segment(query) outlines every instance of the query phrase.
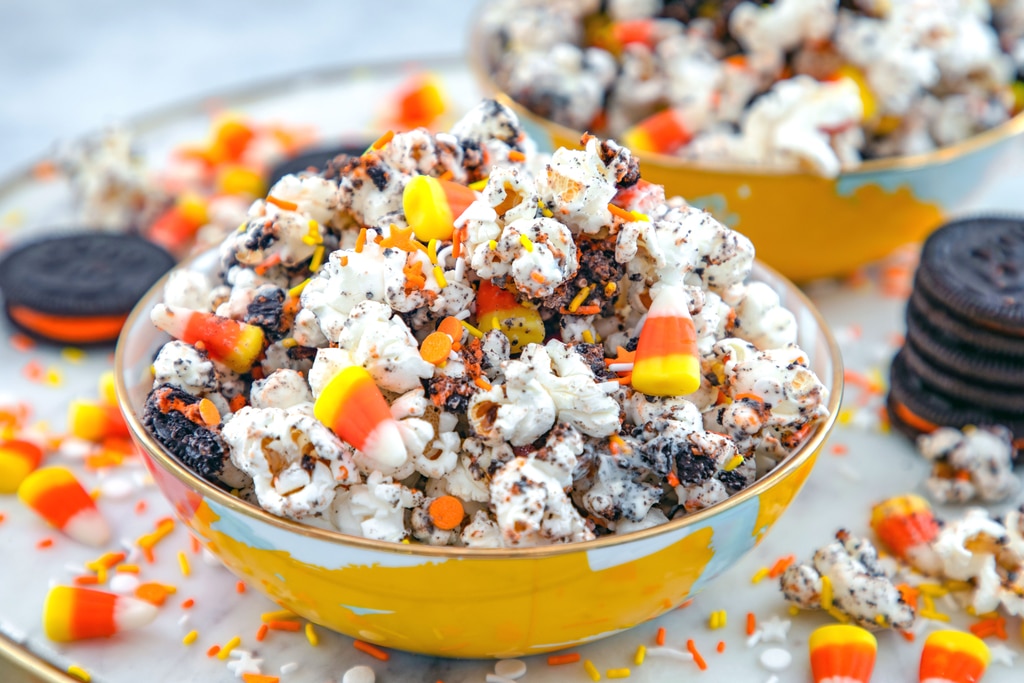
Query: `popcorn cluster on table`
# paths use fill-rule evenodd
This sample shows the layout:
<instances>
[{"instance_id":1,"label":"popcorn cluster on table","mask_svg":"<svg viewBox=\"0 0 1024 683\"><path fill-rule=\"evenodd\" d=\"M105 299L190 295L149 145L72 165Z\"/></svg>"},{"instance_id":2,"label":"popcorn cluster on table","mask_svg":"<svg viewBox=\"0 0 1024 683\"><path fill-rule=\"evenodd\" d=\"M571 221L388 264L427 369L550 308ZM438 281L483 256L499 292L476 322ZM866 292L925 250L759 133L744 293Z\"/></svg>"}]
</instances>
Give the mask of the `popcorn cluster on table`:
<instances>
[{"instance_id":1,"label":"popcorn cluster on table","mask_svg":"<svg viewBox=\"0 0 1024 683\"><path fill-rule=\"evenodd\" d=\"M685 0L622 0L606 3L498 0L487 5L480 22L488 65L497 84L515 100L542 116L575 129L607 132L637 151L652 151L706 161L724 161L812 171L830 177L864 159L922 153L953 144L1007 120L1020 108L1014 97L1024 65L1024 2L961 2L957 0L853 0L780 0L767 4L734 1L715 3L717 17L695 16L699 5Z\"/></svg>"},{"instance_id":2,"label":"popcorn cluster on table","mask_svg":"<svg viewBox=\"0 0 1024 683\"><path fill-rule=\"evenodd\" d=\"M280 516L375 539L486 547L563 543L645 528L719 502L745 487L797 449L827 412L828 393L796 344L796 322L770 286L749 280L754 252L748 239L639 178L638 165L626 148L588 136L583 150L558 149L550 158L536 154L511 110L486 100L444 134L419 129L384 138L360 157L338 156L321 175L286 176L249 209L247 220L220 246L221 269L216 278L195 270L174 271L152 319L178 339L160 349L144 420L160 441L201 475ZM649 396L635 389L632 374L650 376L643 329L656 330L667 321L692 328L691 351L671 352L668 364L693 362L693 392ZM424 176L439 178L438 187L470 186L472 203L438 234L409 226L407 185ZM465 514L441 524L435 505L454 497Z\"/></svg>"}]
</instances>

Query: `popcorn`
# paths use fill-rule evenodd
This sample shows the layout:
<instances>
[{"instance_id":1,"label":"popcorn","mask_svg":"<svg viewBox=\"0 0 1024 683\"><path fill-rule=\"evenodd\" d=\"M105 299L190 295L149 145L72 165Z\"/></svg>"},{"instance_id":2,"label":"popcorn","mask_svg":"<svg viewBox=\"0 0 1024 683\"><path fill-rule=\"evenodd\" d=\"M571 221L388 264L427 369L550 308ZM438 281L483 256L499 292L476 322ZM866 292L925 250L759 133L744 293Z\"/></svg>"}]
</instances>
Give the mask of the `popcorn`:
<instances>
[{"instance_id":1,"label":"popcorn","mask_svg":"<svg viewBox=\"0 0 1024 683\"><path fill-rule=\"evenodd\" d=\"M147 402L147 424L162 442L197 472L277 515L374 539L483 547L513 547L575 542L652 526L726 500L797 449L826 414L827 391L808 368L808 357L793 345L797 324L768 286L748 281L754 254L749 241L678 198L666 201L663 189L640 180L637 161L624 146L586 136L583 149L538 157L512 113L496 102L486 100L444 135L418 130L396 134L359 157L340 157L321 175L286 176L251 207L245 228L224 240L217 282L190 276L172 277L168 294L177 304L157 306L153 319L180 338L163 347L154 364L156 385ZM687 359L686 386L644 384L664 374L651 359ZM659 343L685 337L683 348ZM448 199L472 202L463 210Z\"/></svg>"},{"instance_id":2,"label":"popcorn","mask_svg":"<svg viewBox=\"0 0 1024 683\"><path fill-rule=\"evenodd\" d=\"M945 426L918 438L917 445L922 456L934 463L933 469L925 484L930 494L940 503L966 503L977 497L986 502L1000 501L1015 493L1019 487L1019 482L1012 469L1012 458L1016 451L1009 429L1001 426L985 427L965 427L963 431Z\"/></svg>"}]
</instances>

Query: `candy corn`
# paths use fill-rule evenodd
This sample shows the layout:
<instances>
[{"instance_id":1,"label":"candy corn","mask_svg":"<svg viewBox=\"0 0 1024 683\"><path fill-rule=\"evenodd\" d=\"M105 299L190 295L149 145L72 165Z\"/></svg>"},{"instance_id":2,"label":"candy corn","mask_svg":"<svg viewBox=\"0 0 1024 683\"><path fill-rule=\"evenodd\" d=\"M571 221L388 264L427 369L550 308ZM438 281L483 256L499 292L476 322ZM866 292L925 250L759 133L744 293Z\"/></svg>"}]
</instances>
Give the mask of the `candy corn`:
<instances>
[{"instance_id":1,"label":"candy corn","mask_svg":"<svg viewBox=\"0 0 1024 683\"><path fill-rule=\"evenodd\" d=\"M874 506L872 510L871 527L882 542L894 555L910 564L923 573L934 575L941 574L942 562L932 546L932 542L939 533L939 527L932 513L929 503L918 495L907 494L888 499Z\"/></svg>"},{"instance_id":2,"label":"candy corn","mask_svg":"<svg viewBox=\"0 0 1024 683\"><path fill-rule=\"evenodd\" d=\"M396 110L394 116L394 121L400 128L409 129L420 127L428 127L440 116L445 112L446 107L442 87L438 78L430 74L416 74L400 87L396 95Z\"/></svg>"},{"instance_id":3,"label":"candy corn","mask_svg":"<svg viewBox=\"0 0 1024 683\"><path fill-rule=\"evenodd\" d=\"M244 373L250 369L263 350L264 338L263 330L259 327L209 313L159 304L151 312L151 319L156 326L177 339L193 345L202 344L210 357L226 365L235 372Z\"/></svg>"},{"instance_id":4,"label":"candy corn","mask_svg":"<svg viewBox=\"0 0 1024 683\"><path fill-rule=\"evenodd\" d=\"M36 512L52 525L79 542L94 546L101 546L109 541L111 534L109 526L96 507L95 503L69 469L57 465L36 470L24 479L18 489L18 497L27 506Z\"/></svg>"},{"instance_id":5,"label":"candy corn","mask_svg":"<svg viewBox=\"0 0 1024 683\"><path fill-rule=\"evenodd\" d=\"M671 154L691 140L693 136L693 131L680 112L668 108L649 117L623 133L622 143L633 151L652 152L666 154Z\"/></svg>"},{"instance_id":6,"label":"candy corn","mask_svg":"<svg viewBox=\"0 0 1024 683\"><path fill-rule=\"evenodd\" d=\"M980 638L969 633L951 630L931 632L926 641L922 652L919 670L919 683L973 683L980 680L986 669L990 659L990 654L987 646Z\"/></svg>"},{"instance_id":7,"label":"candy corn","mask_svg":"<svg viewBox=\"0 0 1024 683\"><path fill-rule=\"evenodd\" d=\"M186 193L179 199L177 203L162 214L151 224L148 230L148 238L154 242L173 252L180 250L193 238L196 233L207 221L207 212L205 202L195 194Z\"/></svg>"},{"instance_id":8,"label":"candy corn","mask_svg":"<svg viewBox=\"0 0 1024 683\"><path fill-rule=\"evenodd\" d=\"M316 400L314 411L316 418L328 426L341 438L384 467L397 467L407 460L407 451L396 421L392 416L387 403L370 374L360 366L349 366L333 377Z\"/></svg>"},{"instance_id":9,"label":"candy corn","mask_svg":"<svg viewBox=\"0 0 1024 683\"><path fill-rule=\"evenodd\" d=\"M697 390L701 382L701 367L695 327L686 305L688 297L677 287L667 286L660 291L653 300L638 340L633 368L631 384L637 391L656 396L687 395Z\"/></svg>"},{"instance_id":10,"label":"candy corn","mask_svg":"<svg viewBox=\"0 0 1024 683\"><path fill-rule=\"evenodd\" d=\"M38 445L28 441L16 439L0 440L0 494L8 494L15 493L19 486L28 475L39 466L43 456L43 452Z\"/></svg>"},{"instance_id":11,"label":"candy corn","mask_svg":"<svg viewBox=\"0 0 1024 683\"><path fill-rule=\"evenodd\" d=\"M67 416L68 432L76 437L94 442L99 442L109 437L129 437L127 426L119 409L114 405L81 399L74 399L69 403Z\"/></svg>"},{"instance_id":12,"label":"candy corn","mask_svg":"<svg viewBox=\"0 0 1024 683\"><path fill-rule=\"evenodd\" d=\"M424 243L432 239L445 240L451 238L454 231L454 222L476 199L476 193L468 187L450 181L437 179L429 176L420 175L412 178L403 189L403 207L408 225L413 228L416 238Z\"/></svg>"},{"instance_id":13,"label":"candy corn","mask_svg":"<svg viewBox=\"0 0 1024 683\"><path fill-rule=\"evenodd\" d=\"M817 683L868 683L874 666L876 651L876 639L871 633L857 626L837 624L818 628L810 636L809 647L813 680Z\"/></svg>"},{"instance_id":14,"label":"candy corn","mask_svg":"<svg viewBox=\"0 0 1024 683\"><path fill-rule=\"evenodd\" d=\"M43 624L47 637L56 642L65 642L98 637L108 637L122 631L140 627L152 622L158 612L157 607L147 602L130 597L81 587L55 586L49 591L44 605Z\"/></svg>"},{"instance_id":15,"label":"candy corn","mask_svg":"<svg viewBox=\"0 0 1024 683\"><path fill-rule=\"evenodd\" d=\"M537 309L520 304L512 292L496 286L484 279L480 283L477 295L477 319L480 330L485 333L493 329L499 329L509 338L512 352L516 353L529 343L543 343L545 333L543 321Z\"/></svg>"}]
</instances>

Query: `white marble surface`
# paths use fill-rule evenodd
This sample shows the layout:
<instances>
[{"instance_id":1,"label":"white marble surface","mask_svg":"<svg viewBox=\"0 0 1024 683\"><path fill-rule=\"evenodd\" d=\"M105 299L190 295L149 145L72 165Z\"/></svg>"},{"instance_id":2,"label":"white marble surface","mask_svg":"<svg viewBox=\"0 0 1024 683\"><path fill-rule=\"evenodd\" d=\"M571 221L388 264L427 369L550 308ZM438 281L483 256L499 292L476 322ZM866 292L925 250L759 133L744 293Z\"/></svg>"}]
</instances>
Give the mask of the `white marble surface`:
<instances>
[{"instance_id":1,"label":"white marble surface","mask_svg":"<svg viewBox=\"0 0 1024 683\"><path fill-rule=\"evenodd\" d=\"M33 0L29 2L0 2L0 78L4 93L0 100L0 177L46 153L57 140L70 138L158 107L256 81L337 65L461 55L467 43L468 23L479 0L377 0L373 2L320 0L284 3L267 0L158 0L153 2L120 0Z\"/></svg>"}]
</instances>

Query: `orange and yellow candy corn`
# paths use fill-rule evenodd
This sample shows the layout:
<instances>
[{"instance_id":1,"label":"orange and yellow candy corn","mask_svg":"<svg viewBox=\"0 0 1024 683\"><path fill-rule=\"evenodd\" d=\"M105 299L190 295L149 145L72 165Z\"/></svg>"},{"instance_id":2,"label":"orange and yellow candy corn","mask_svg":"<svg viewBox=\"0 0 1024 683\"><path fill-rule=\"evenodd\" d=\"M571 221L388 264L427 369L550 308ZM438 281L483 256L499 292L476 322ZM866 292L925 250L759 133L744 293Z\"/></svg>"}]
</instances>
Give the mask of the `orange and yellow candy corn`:
<instances>
[{"instance_id":1,"label":"orange and yellow candy corn","mask_svg":"<svg viewBox=\"0 0 1024 683\"><path fill-rule=\"evenodd\" d=\"M665 286L654 298L638 339L631 381L633 388L645 394L658 396L689 395L700 387L702 375L695 325L689 313L686 302L689 298L677 287Z\"/></svg>"},{"instance_id":2,"label":"orange and yellow candy corn","mask_svg":"<svg viewBox=\"0 0 1024 683\"><path fill-rule=\"evenodd\" d=\"M51 466L35 470L24 479L18 489L18 497L27 506L35 511L50 524L77 541L94 546L101 546L109 541L111 534L109 526L97 508L93 500L70 470L59 466Z\"/></svg>"},{"instance_id":3,"label":"orange and yellow candy corn","mask_svg":"<svg viewBox=\"0 0 1024 683\"><path fill-rule=\"evenodd\" d=\"M55 586L49 591L44 605L43 624L47 637L54 642L66 642L92 638L112 636L119 632L140 627L152 622L158 612L156 606L138 599L113 593L79 587Z\"/></svg>"},{"instance_id":4,"label":"orange and yellow candy corn","mask_svg":"<svg viewBox=\"0 0 1024 683\"><path fill-rule=\"evenodd\" d=\"M43 457L43 450L36 444L28 441L17 439L0 440L0 494L8 494L15 493L25 478L38 467Z\"/></svg>"},{"instance_id":5,"label":"orange and yellow candy corn","mask_svg":"<svg viewBox=\"0 0 1024 683\"><path fill-rule=\"evenodd\" d=\"M397 422L392 416L387 403L369 372L360 366L348 366L331 379L316 400L314 410L315 417L325 424L341 438L364 453L367 457L384 467L395 468L407 460L407 451Z\"/></svg>"},{"instance_id":6,"label":"orange and yellow candy corn","mask_svg":"<svg viewBox=\"0 0 1024 683\"><path fill-rule=\"evenodd\" d=\"M546 334L539 310L519 303L512 292L496 286L489 281L481 280L476 297L477 311L477 322L480 330L485 333L493 329L498 329L509 339L512 353L517 353L529 343L542 343Z\"/></svg>"},{"instance_id":7,"label":"orange and yellow candy corn","mask_svg":"<svg viewBox=\"0 0 1024 683\"><path fill-rule=\"evenodd\" d=\"M68 406L68 432L75 437L94 442L100 442L109 437L129 438L128 428L118 407L114 405L81 399L73 399Z\"/></svg>"},{"instance_id":8,"label":"orange and yellow candy corn","mask_svg":"<svg viewBox=\"0 0 1024 683\"><path fill-rule=\"evenodd\" d=\"M152 241L172 252L177 252L184 248L192 239L196 233L207 221L207 208L204 200L193 193L185 193L178 199L177 203L162 214L150 225L147 236Z\"/></svg>"},{"instance_id":9,"label":"orange and yellow candy corn","mask_svg":"<svg viewBox=\"0 0 1024 683\"><path fill-rule=\"evenodd\" d=\"M943 563L931 545L939 532L939 527L926 500L914 494L905 494L888 499L872 507L871 527L882 542L895 556L907 562L923 573L934 575L941 574Z\"/></svg>"},{"instance_id":10,"label":"orange and yellow candy corn","mask_svg":"<svg viewBox=\"0 0 1024 683\"><path fill-rule=\"evenodd\" d=\"M810 636L809 647L813 679L815 683L866 683L870 680L874 665L877 645L875 637L865 629L850 625L837 624L818 628Z\"/></svg>"},{"instance_id":11,"label":"orange and yellow candy corn","mask_svg":"<svg viewBox=\"0 0 1024 683\"><path fill-rule=\"evenodd\" d=\"M157 327L177 339L193 345L202 344L211 358L226 365L235 372L244 373L249 371L263 350L264 334L260 327L204 312L159 304L151 312L151 319Z\"/></svg>"},{"instance_id":12,"label":"orange and yellow candy corn","mask_svg":"<svg viewBox=\"0 0 1024 683\"><path fill-rule=\"evenodd\" d=\"M951 630L944 630L931 633L926 640L921 657L919 669L919 683L974 683L980 680L988 665L990 658L988 647L982 640L973 634Z\"/></svg>"},{"instance_id":13,"label":"orange and yellow candy corn","mask_svg":"<svg viewBox=\"0 0 1024 683\"><path fill-rule=\"evenodd\" d=\"M405 187L403 193L403 208L408 225L412 228L417 239L423 242L427 242L432 239L445 240L450 239L454 231L454 222L476 199L476 193L468 187L454 182L423 175L412 177Z\"/></svg>"},{"instance_id":14,"label":"orange and yellow candy corn","mask_svg":"<svg viewBox=\"0 0 1024 683\"><path fill-rule=\"evenodd\" d=\"M420 127L428 127L445 112L446 108L443 91L440 80L432 74L416 74L400 87L396 95L394 121L397 126L402 129L410 129Z\"/></svg>"},{"instance_id":15,"label":"orange and yellow candy corn","mask_svg":"<svg viewBox=\"0 0 1024 683\"><path fill-rule=\"evenodd\" d=\"M649 117L623 133L622 143L633 151L651 152L665 154L672 154L679 148L688 143L693 137L693 131L680 112L668 108Z\"/></svg>"}]
</instances>

